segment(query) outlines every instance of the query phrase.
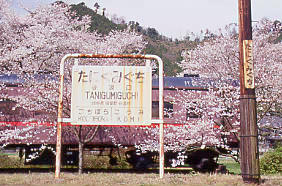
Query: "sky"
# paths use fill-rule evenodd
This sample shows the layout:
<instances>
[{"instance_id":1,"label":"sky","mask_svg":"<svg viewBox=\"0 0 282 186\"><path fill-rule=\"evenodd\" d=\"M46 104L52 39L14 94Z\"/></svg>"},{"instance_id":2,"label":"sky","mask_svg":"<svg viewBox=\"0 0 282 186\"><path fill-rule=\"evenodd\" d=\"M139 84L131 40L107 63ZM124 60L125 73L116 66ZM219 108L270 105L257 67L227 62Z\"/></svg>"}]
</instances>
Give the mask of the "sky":
<instances>
[{"instance_id":1,"label":"sky","mask_svg":"<svg viewBox=\"0 0 282 186\"><path fill-rule=\"evenodd\" d=\"M90 8L94 9L94 5L97 1L101 8L106 8L106 12L113 16L115 14L119 17L123 17L127 22L132 21L136 21L143 27L149 27L156 28L159 33L168 37L181 39L191 32L199 33L203 30L209 29L214 32L221 28L222 28L231 23L238 23L238 0L160 0L83 0L65 0L63 1L69 4L75 4L83 2ZM252 8L252 21L258 21L265 17L269 18L273 20L278 20L282 21L282 0L251 0ZM16 4L20 1L22 5L29 8L33 8L39 5L54 2L54 0L13 0L14 6L19 12L23 12Z\"/></svg>"}]
</instances>

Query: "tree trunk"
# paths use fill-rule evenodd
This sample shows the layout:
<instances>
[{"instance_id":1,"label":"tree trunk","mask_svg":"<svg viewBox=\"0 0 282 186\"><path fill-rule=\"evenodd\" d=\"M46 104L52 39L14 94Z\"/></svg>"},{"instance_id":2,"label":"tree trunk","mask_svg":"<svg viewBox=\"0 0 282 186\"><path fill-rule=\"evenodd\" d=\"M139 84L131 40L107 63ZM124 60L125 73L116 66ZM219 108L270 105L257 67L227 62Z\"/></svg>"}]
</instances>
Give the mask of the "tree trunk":
<instances>
[{"instance_id":1,"label":"tree trunk","mask_svg":"<svg viewBox=\"0 0 282 186\"><path fill-rule=\"evenodd\" d=\"M88 130L86 134L83 135L82 126L80 125L79 127L75 127L74 130L75 134L78 139L79 149L79 164L78 166L79 170L79 174L82 174L83 170L83 151L84 145L90 142L95 136L97 132L99 127L97 125L95 128L91 128L94 130ZM88 136L89 134L90 132L90 136Z\"/></svg>"},{"instance_id":2,"label":"tree trunk","mask_svg":"<svg viewBox=\"0 0 282 186\"><path fill-rule=\"evenodd\" d=\"M79 142L79 169L78 173L81 174L82 174L83 170L83 148L84 144L80 141Z\"/></svg>"}]
</instances>

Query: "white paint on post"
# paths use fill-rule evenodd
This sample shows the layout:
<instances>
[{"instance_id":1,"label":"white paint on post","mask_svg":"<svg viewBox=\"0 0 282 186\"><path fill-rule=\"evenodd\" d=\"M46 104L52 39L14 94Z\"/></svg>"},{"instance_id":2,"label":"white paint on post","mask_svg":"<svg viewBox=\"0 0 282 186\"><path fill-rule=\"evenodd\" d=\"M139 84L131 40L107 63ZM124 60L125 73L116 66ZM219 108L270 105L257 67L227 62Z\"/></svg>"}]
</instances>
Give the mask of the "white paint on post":
<instances>
[{"instance_id":1,"label":"white paint on post","mask_svg":"<svg viewBox=\"0 0 282 186\"><path fill-rule=\"evenodd\" d=\"M157 120L157 123L159 123L159 141L160 145L159 154L159 172L160 178L163 178L164 176L164 116L163 112L164 108L164 104L163 103L164 99L163 95L164 95L163 91L164 87L163 83L163 62L161 58L155 55L146 55L146 57L152 58L156 60L157 60L159 67L159 120ZM156 123L153 119L152 123Z\"/></svg>"},{"instance_id":2,"label":"white paint on post","mask_svg":"<svg viewBox=\"0 0 282 186\"><path fill-rule=\"evenodd\" d=\"M57 131L57 136L56 149L56 153L55 178L59 178L60 176L61 158L61 154L62 136L61 138L62 132L62 124L61 119L62 121L63 103L63 92L64 74L64 64L65 60L70 56L68 55L67 55L63 57L60 64L60 82L59 93L58 110L58 114Z\"/></svg>"},{"instance_id":3,"label":"white paint on post","mask_svg":"<svg viewBox=\"0 0 282 186\"><path fill-rule=\"evenodd\" d=\"M163 178L164 176L164 125L163 120L164 122L164 116L163 112L164 108L163 101L164 101L163 92L163 63L161 59L162 58L157 57L157 58L159 65L159 115L160 123L159 125L160 129L159 134L160 139L160 144L159 161L159 170L160 178Z\"/></svg>"}]
</instances>

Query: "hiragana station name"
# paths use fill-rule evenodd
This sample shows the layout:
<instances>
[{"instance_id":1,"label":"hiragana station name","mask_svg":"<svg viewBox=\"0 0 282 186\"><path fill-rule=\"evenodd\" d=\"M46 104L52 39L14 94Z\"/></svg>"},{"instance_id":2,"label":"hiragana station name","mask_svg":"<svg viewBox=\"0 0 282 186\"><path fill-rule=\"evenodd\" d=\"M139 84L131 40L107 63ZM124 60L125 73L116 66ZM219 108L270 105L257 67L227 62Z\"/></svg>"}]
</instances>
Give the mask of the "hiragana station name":
<instances>
[{"instance_id":1,"label":"hiragana station name","mask_svg":"<svg viewBox=\"0 0 282 186\"><path fill-rule=\"evenodd\" d=\"M151 67L137 66L139 67L127 66L119 66L115 67L107 66L77 66L73 68L72 77L72 107L71 116L74 124L95 125L97 124L102 125L120 125L124 124L129 125L138 125L142 124L147 125L151 122L152 83L152 79ZM149 114L143 114L145 110Z\"/></svg>"},{"instance_id":2,"label":"hiragana station name","mask_svg":"<svg viewBox=\"0 0 282 186\"><path fill-rule=\"evenodd\" d=\"M124 80L128 80L126 81L131 82L135 81L138 83L143 83L144 76L144 72L139 72L141 71L135 72L124 72L116 70L114 70L106 72L92 71L93 70L87 71L81 70L77 73L79 74L78 81L78 82L89 83L93 83L97 82L97 80L105 81L109 83L115 83L113 84L120 83Z\"/></svg>"},{"instance_id":3,"label":"hiragana station name","mask_svg":"<svg viewBox=\"0 0 282 186\"><path fill-rule=\"evenodd\" d=\"M253 89L255 88L254 77L254 64L252 52L252 40L244 40L243 43L244 61L244 73L245 87L248 88Z\"/></svg>"}]
</instances>

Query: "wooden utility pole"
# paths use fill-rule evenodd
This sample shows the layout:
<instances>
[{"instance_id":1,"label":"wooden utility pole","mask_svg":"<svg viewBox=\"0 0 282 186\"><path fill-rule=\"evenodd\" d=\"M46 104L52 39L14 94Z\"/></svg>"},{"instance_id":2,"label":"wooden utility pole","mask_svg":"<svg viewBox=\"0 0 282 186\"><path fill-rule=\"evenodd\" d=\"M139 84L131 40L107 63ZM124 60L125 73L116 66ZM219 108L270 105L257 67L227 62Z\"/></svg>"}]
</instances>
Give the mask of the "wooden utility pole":
<instances>
[{"instance_id":1,"label":"wooden utility pole","mask_svg":"<svg viewBox=\"0 0 282 186\"><path fill-rule=\"evenodd\" d=\"M251 0L238 0L239 10L239 51L240 63L239 67L240 71L240 133L240 148L241 170L242 177L244 182L259 183L260 181L259 161L258 140L257 118L256 105L255 87L254 76L254 66L252 52L252 37L251 4Z\"/></svg>"}]
</instances>

